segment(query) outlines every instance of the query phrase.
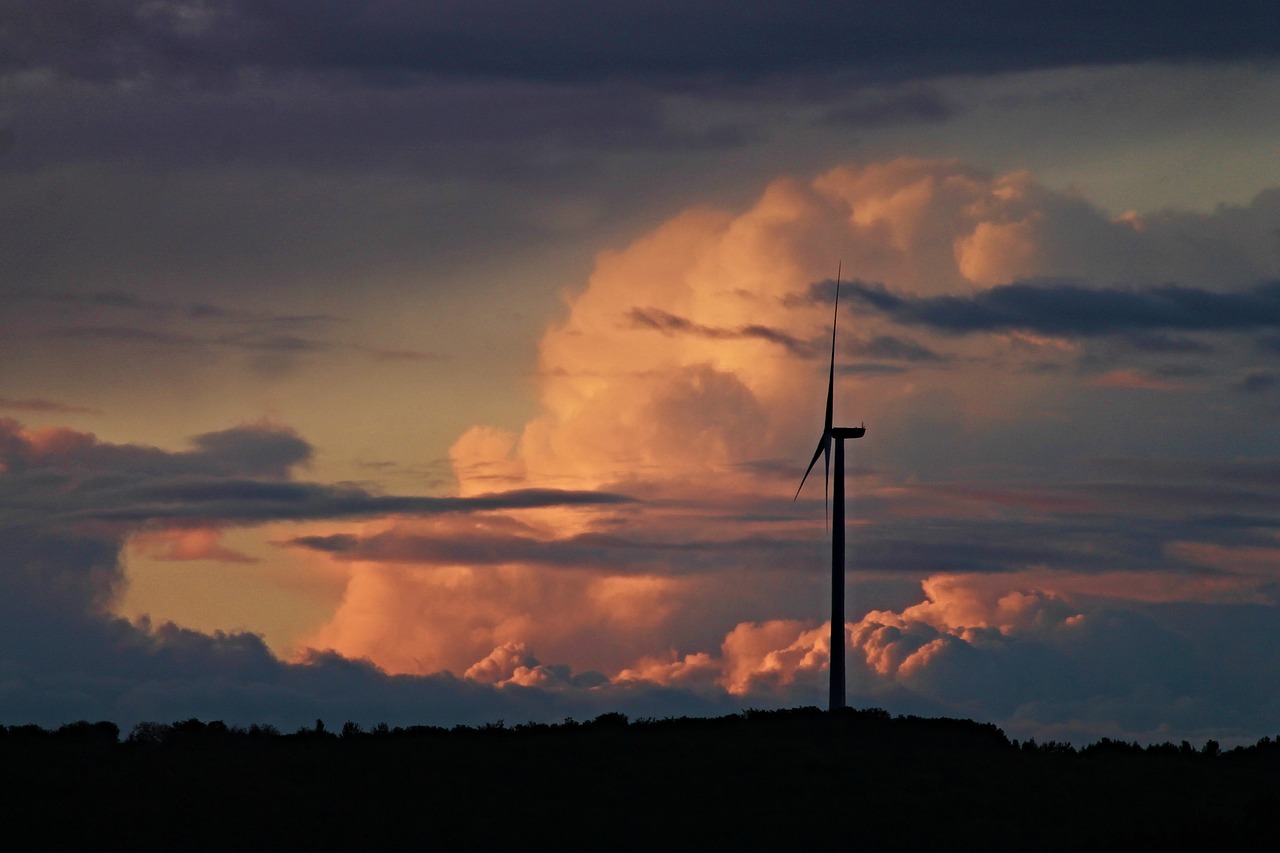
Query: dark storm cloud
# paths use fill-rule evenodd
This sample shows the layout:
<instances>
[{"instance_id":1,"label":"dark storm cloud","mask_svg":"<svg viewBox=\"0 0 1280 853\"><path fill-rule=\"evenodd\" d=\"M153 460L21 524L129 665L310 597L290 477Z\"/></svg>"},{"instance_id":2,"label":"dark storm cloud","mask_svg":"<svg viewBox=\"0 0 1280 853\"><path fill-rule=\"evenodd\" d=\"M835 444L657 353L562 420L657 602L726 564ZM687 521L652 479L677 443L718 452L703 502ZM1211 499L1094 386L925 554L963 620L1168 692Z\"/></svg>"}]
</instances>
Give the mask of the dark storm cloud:
<instances>
[{"instance_id":1,"label":"dark storm cloud","mask_svg":"<svg viewBox=\"0 0 1280 853\"><path fill-rule=\"evenodd\" d=\"M684 85L703 79L749 80L811 72L847 72L864 79L892 80L956 73L984 73L1075 64L1274 56L1279 45L1272 4L1259 0L1222 4L1195 0L1170 6L1136 2L1053 2L1030 5L1009 0L957 4L930 0L861 3L659 2L612 4L607 11L585 0L424 4L402 0L374 4L318 0L213 0L203 3L85 0L7 1L3 7L3 66L9 70L47 68L84 79L113 80L176 75L212 77L247 69L354 72L389 86L423 75L577 81L625 77L662 85Z\"/></svg>"},{"instance_id":2,"label":"dark storm cloud","mask_svg":"<svg viewBox=\"0 0 1280 853\"><path fill-rule=\"evenodd\" d=\"M947 334L1024 331L1061 336L1095 337L1118 334L1130 335L1154 332L1239 332L1280 327L1280 282L1265 283L1246 290L1226 293L1175 285L1139 289L1091 288L1068 282L1016 283L994 287L971 295L919 297L894 293L880 285L854 281L842 286L842 295L901 324L927 327ZM831 300L831 283L814 284L809 297L823 301Z\"/></svg>"}]
</instances>

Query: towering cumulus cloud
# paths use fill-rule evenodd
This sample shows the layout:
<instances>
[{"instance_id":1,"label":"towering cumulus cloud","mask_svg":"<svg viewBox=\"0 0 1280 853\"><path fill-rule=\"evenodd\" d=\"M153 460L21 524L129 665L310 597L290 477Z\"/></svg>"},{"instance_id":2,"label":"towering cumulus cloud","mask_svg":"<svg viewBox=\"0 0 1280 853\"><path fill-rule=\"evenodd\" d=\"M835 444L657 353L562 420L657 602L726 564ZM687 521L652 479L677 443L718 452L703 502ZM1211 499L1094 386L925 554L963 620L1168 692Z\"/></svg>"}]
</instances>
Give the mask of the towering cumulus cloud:
<instances>
[{"instance_id":1,"label":"towering cumulus cloud","mask_svg":"<svg viewBox=\"0 0 1280 853\"><path fill-rule=\"evenodd\" d=\"M872 427L853 453L852 615L849 631L855 700L997 718L1017 731L1066 733L1249 732L1280 699L1251 663L1224 656L1229 639L1208 628L1247 623L1259 645L1275 640L1273 574L1241 553L1274 555L1278 497L1268 449L1275 404L1256 400L1274 371L1275 291L1280 195L1209 215L1109 216L1077 196L1051 191L1023 172L994 177L950 161L903 160L838 168L811 180L778 179L745 211L689 209L622 249L601 253L586 287L567 295L567 313L543 334L536 373L540 411L518 431L478 425L459 437L450 454L462 495L512 488L602 489L638 498L628 505L540 508L475 517L385 521L356 534L295 543L327 554L352 572L343 603L312 643L407 674L447 670L484 683L580 688L665 686L746 702L817 701L826 672L821 486L790 502L820 411L836 264L842 264L849 295L842 305L836 418ZM1180 464L1192 442L1232 466ZM1248 697L1228 711L1211 696Z\"/></svg>"},{"instance_id":2,"label":"towering cumulus cloud","mask_svg":"<svg viewBox=\"0 0 1280 853\"><path fill-rule=\"evenodd\" d=\"M1268 732L1280 707L1276 568L1280 473L1274 454L1280 345L1280 191L1210 214L1109 215L1076 195L1049 190L1024 173L989 175L953 161L902 160L840 167L810 179L779 178L742 210L688 209L621 249L604 252L542 336L532 377L538 407L524 425L475 425L458 436L449 453L458 489L453 497L395 496L299 478L314 449L290 428L262 423L197 436L185 451L115 444L84 432L0 422L0 697L11 721L200 716L292 724L322 716L446 723L603 713L661 715L821 702L827 674L827 543L820 483L791 500L820 419L837 267L842 273L835 418L869 428L850 454L850 700L902 712L958 714L997 721L1016 736L1245 739ZM113 615L127 578L122 553L260 567L270 551L238 552L223 534L273 524L268 549L325 569L343 585L339 604L284 662L254 633L207 633Z\"/></svg>"}]
</instances>

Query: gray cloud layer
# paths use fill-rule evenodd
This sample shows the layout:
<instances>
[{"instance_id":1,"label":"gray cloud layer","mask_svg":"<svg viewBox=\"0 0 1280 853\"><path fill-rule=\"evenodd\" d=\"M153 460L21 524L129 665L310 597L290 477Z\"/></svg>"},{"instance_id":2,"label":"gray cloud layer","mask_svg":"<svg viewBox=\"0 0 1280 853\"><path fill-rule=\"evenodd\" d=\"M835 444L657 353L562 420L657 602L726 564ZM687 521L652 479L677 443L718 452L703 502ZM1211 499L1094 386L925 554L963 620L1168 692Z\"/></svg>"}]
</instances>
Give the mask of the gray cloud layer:
<instances>
[{"instance_id":1,"label":"gray cloud layer","mask_svg":"<svg viewBox=\"0 0 1280 853\"><path fill-rule=\"evenodd\" d=\"M1084 337L1151 332L1240 332L1280 327L1280 282L1265 283L1244 291L1225 293L1174 284L1144 289L1092 288L1069 282L1016 283L994 287L972 295L924 297L896 294L879 285L853 281L841 289L852 300L885 315L901 324L923 326L945 333L958 334L1020 330L1045 334ZM814 285L820 297L828 300L828 284Z\"/></svg>"},{"instance_id":2,"label":"gray cloud layer","mask_svg":"<svg viewBox=\"0 0 1280 853\"><path fill-rule=\"evenodd\" d=\"M732 2L614 4L607 9L580 0L422 4L403 0L374 4L216 0L204 3L56 0L35 4L14 0L3 5L4 55L9 69L50 68L85 79L114 80L175 73L208 78L253 68L354 73L390 86L419 74L571 81L631 77L662 85L688 85L703 78L745 80L816 71L836 71L881 81L950 73L982 73L1075 64L1272 56L1280 45L1270 3L1247 0L1230 3L1186 2L1173 6L1131 2L1054 2L1035 5L999 0L960 5L929 0L848 4Z\"/></svg>"}]
</instances>

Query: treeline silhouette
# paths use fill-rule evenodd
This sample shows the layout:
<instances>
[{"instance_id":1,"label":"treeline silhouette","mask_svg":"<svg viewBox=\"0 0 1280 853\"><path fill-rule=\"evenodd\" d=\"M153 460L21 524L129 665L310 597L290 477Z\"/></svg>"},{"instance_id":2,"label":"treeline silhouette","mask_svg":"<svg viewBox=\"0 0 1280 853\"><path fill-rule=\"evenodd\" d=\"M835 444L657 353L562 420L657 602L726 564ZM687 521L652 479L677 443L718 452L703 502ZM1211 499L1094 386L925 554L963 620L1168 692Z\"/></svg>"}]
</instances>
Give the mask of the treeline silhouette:
<instances>
[{"instance_id":1,"label":"treeline silhouette","mask_svg":"<svg viewBox=\"0 0 1280 853\"><path fill-rule=\"evenodd\" d=\"M800 848L814 843L850 845L860 850L969 849L997 850L1172 849L1249 844L1270 836L1280 804L1280 742L1265 737L1252 746L1222 750L1216 742L1147 745L1104 739L1079 749L1065 743L1010 740L994 725L956 719L891 716L882 710L802 710L749 711L727 717L629 720L617 712L580 722L362 728L350 722L333 732L322 721L289 734L259 724L247 728L197 720L138 724L123 739L116 724L80 722L49 730L34 726L0 726L0 833L8 849L129 846L168 849L356 849L424 845L447 850L506 847L605 850Z\"/></svg>"}]
</instances>

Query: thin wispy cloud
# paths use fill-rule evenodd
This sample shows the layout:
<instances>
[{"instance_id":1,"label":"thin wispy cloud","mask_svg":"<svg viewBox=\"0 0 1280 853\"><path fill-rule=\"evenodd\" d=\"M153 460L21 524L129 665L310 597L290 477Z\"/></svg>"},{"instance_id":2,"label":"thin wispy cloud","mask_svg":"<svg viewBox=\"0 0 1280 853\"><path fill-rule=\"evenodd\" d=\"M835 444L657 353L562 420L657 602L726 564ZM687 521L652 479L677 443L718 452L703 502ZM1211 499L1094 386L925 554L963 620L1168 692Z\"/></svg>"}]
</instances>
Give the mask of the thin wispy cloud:
<instances>
[{"instance_id":1,"label":"thin wispy cloud","mask_svg":"<svg viewBox=\"0 0 1280 853\"><path fill-rule=\"evenodd\" d=\"M819 342L811 340L800 340L780 329L759 324L747 324L733 328L725 328L696 323L672 313L656 308L642 308L636 307L627 312L626 319L630 327L651 329L669 335L687 335L712 340L756 339L776 344L795 355L805 358L813 356L820 348Z\"/></svg>"},{"instance_id":2,"label":"thin wispy cloud","mask_svg":"<svg viewBox=\"0 0 1280 853\"><path fill-rule=\"evenodd\" d=\"M343 342L329 338L277 333L269 330L254 329L228 334L202 335L133 326L105 325L79 325L52 328L44 336L75 342L101 341L129 346L161 347L181 351L236 351L252 354L272 354L286 356L302 356L318 354L347 352L359 354L380 362L432 362L443 358L439 353L399 348L387 348L364 344ZM310 320L289 318L286 323L310 323Z\"/></svg>"},{"instance_id":3,"label":"thin wispy cloud","mask_svg":"<svg viewBox=\"0 0 1280 853\"><path fill-rule=\"evenodd\" d=\"M63 403L40 398L17 398L0 396L0 410L19 411L58 414L101 414L101 410L95 408Z\"/></svg>"}]
</instances>

